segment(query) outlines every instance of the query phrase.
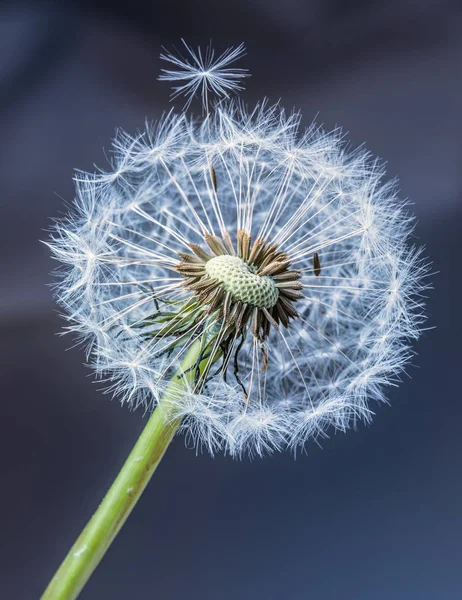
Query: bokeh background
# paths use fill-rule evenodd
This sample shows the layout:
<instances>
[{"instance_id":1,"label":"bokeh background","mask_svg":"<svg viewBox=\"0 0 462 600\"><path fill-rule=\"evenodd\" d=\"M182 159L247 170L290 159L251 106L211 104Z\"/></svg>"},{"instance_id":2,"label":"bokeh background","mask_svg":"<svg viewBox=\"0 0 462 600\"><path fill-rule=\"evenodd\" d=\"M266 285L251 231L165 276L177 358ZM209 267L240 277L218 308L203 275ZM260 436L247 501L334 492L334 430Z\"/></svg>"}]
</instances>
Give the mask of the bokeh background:
<instances>
[{"instance_id":1,"label":"bokeh background","mask_svg":"<svg viewBox=\"0 0 462 600\"><path fill-rule=\"evenodd\" d=\"M244 62L253 74L242 97L251 104L263 96L303 110L306 125L315 117L329 129L341 123L354 144L365 142L369 150L387 160L390 176L399 175L402 198L412 198L418 221L416 243L425 245L437 273L428 303L429 325L436 328L425 333L417 346L418 354L399 388L390 390L390 406L377 406L373 425L311 445L304 456L278 455L262 460L236 462L223 456L198 455L177 438L130 519L80 598L84 600L177 599L456 600L462 597L462 503L461 376L462 12L460 3L448 0L355 0L113 1L37 2L0 2L0 597L18 600L37 598L113 478L145 422L141 413L131 413L99 392L71 339L57 335L62 325L48 286L53 265L43 244L51 217L61 216L73 197L72 170L104 166L116 125L133 133L168 107L169 87L157 81L160 45L177 44L182 35L192 44L214 42L218 51L245 40L249 52Z\"/></svg>"}]
</instances>

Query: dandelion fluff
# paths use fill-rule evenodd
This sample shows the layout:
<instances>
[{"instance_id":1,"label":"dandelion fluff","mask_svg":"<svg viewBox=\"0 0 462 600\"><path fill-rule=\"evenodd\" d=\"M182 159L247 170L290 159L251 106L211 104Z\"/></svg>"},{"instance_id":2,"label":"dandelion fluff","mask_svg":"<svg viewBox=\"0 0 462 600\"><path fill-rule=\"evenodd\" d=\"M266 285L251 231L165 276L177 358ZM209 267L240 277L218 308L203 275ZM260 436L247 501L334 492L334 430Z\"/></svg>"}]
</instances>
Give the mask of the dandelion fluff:
<instances>
[{"instance_id":1,"label":"dandelion fluff","mask_svg":"<svg viewBox=\"0 0 462 600\"><path fill-rule=\"evenodd\" d=\"M201 351L189 392L175 400L175 416L182 419L181 429L196 447L202 445L212 453L221 449L235 456L263 454L288 447L296 448L335 429L343 431L360 421L369 421L372 415L371 401L385 401L385 386L395 383L412 354L410 342L418 336L422 323L424 278L427 269L420 252L407 244L413 223L393 184L385 182L383 166L364 151L348 151L338 130L329 134L314 126L300 133L300 116L264 102L249 110L236 100L220 101L202 120L171 112L139 135L117 134L112 171L93 174L78 173L75 208L69 217L56 223L50 247L62 265L56 296L66 312L69 329L88 342L89 356L98 376L108 381L109 390L134 408L154 410L188 349L200 339ZM214 62L213 55L202 58L187 47L191 59L187 69L169 54L164 56L179 69L164 72L162 78L180 82L177 93L193 94L207 88L224 97L239 86L240 70L226 71L229 62L242 54L241 47ZM210 357L205 374L199 368Z\"/></svg>"},{"instance_id":2,"label":"dandelion fluff","mask_svg":"<svg viewBox=\"0 0 462 600\"><path fill-rule=\"evenodd\" d=\"M186 108L190 104L195 95L200 91L205 109L208 109L208 96L211 92L218 97L229 97L230 93L243 90L242 79L248 76L246 69L232 67L228 66L245 55L245 48L243 43L236 48L227 49L219 58L215 60L215 51L210 45L203 54L199 47L196 53L182 38L182 42L186 52L186 57L166 51L161 54L161 58L168 63L172 68L163 69L158 79L171 82L180 82L172 90L172 99L184 94L187 99Z\"/></svg>"}]
</instances>

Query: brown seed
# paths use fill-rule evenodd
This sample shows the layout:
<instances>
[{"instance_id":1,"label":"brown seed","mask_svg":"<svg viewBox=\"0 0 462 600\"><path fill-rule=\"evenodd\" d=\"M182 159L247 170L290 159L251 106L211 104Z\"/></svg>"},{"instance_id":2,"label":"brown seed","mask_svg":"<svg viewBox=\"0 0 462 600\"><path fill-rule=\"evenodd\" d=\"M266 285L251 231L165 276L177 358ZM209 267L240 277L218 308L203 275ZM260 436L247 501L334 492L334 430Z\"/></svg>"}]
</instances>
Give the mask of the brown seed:
<instances>
[{"instance_id":1,"label":"brown seed","mask_svg":"<svg viewBox=\"0 0 462 600\"><path fill-rule=\"evenodd\" d=\"M275 275L282 272L286 271L290 263L289 261L281 262L277 261L274 261L259 269L258 273L262 276L267 275Z\"/></svg>"},{"instance_id":2,"label":"brown seed","mask_svg":"<svg viewBox=\"0 0 462 600\"><path fill-rule=\"evenodd\" d=\"M317 277L318 276L321 274L321 265L318 253L316 251L313 256L313 267L314 273Z\"/></svg>"},{"instance_id":3,"label":"brown seed","mask_svg":"<svg viewBox=\"0 0 462 600\"><path fill-rule=\"evenodd\" d=\"M185 287L191 288L191 286L196 285L198 281L198 278L196 277L189 277L184 280L181 285Z\"/></svg>"},{"instance_id":4,"label":"brown seed","mask_svg":"<svg viewBox=\"0 0 462 600\"><path fill-rule=\"evenodd\" d=\"M225 232L222 239L223 239L223 244L230 255L235 255L235 250L230 236L228 232Z\"/></svg>"},{"instance_id":5,"label":"brown seed","mask_svg":"<svg viewBox=\"0 0 462 600\"><path fill-rule=\"evenodd\" d=\"M252 312L253 308L251 305L245 304L244 309L239 316L239 317L236 323L236 329L239 330L247 323L249 319Z\"/></svg>"},{"instance_id":6,"label":"brown seed","mask_svg":"<svg viewBox=\"0 0 462 600\"><path fill-rule=\"evenodd\" d=\"M248 261L250 250L251 238L249 234L242 229L238 231L237 236L238 256L244 260Z\"/></svg>"},{"instance_id":7,"label":"brown seed","mask_svg":"<svg viewBox=\"0 0 462 600\"><path fill-rule=\"evenodd\" d=\"M273 275L274 280L278 282L284 282L295 281L299 279L300 279L301 275L299 271L286 271L281 273Z\"/></svg>"},{"instance_id":8,"label":"brown seed","mask_svg":"<svg viewBox=\"0 0 462 600\"><path fill-rule=\"evenodd\" d=\"M254 336L254 337L258 337L260 327L259 310L258 308L254 308L251 319L251 331Z\"/></svg>"},{"instance_id":9,"label":"brown seed","mask_svg":"<svg viewBox=\"0 0 462 600\"><path fill-rule=\"evenodd\" d=\"M241 329L248 306L247 304L242 304L242 308L240 310L237 315L236 322L236 329L239 330Z\"/></svg>"},{"instance_id":10,"label":"brown seed","mask_svg":"<svg viewBox=\"0 0 462 600\"><path fill-rule=\"evenodd\" d=\"M262 351L263 363L262 370L263 372L267 370L268 366L268 355L265 349L263 348L262 347Z\"/></svg>"},{"instance_id":11,"label":"brown seed","mask_svg":"<svg viewBox=\"0 0 462 600\"><path fill-rule=\"evenodd\" d=\"M303 294L300 292L293 289L281 289L279 290L280 294L280 297L285 297L291 300L297 300L303 298Z\"/></svg>"},{"instance_id":12,"label":"brown seed","mask_svg":"<svg viewBox=\"0 0 462 600\"><path fill-rule=\"evenodd\" d=\"M216 287L218 283L214 280L210 280L209 278L205 278L198 281L188 286L194 291L208 291Z\"/></svg>"},{"instance_id":13,"label":"brown seed","mask_svg":"<svg viewBox=\"0 0 462 600\"><path fill-rule=\"evenodd\" d=\"M200 276L205 274L204 263L191 264L193 263L179 263L176 268L180 273L189 274L196 276Z\"/></svg>"},{"instance_id":14,"label":"brown seed","mask_svg":"<svg viewBox=\"0 0 462 600\"><path fill-rule=\"evenodd\" d=\"M265 245L264 241L260 238L258 238L254 243L248 259L248 262L255 265L259 266L259 261L261 257L261 255L265 247Z\"/></svg>"},{"instance_id":15,"label":"brown seed","mask_svg":"<svg viewBox=\"0 0 462 600\"><path fill-rule=\"evenodd\" d=\"M214 253L215 255L219 256L227 253L227 252L222 240L217 236L206 233L204 236L205 241L209 247Z\"/></svg>"},{"instance_id":16,"label":"brown seed","mask_svg":"<svg viewBox=\"0 0 462 600\"><path fill-rule=\"evenodd\" d=\"M286 314L290 317L294 317L298 316L298 312L296 310L293 306L291 301L287 298L286 298L282 295L280 295L278 299L278 305L279 303L283 306L282 307Z\"/></svg>"},{"instance_id":17,"label":"brown seed","mask_svg":"<svg viewBox=\"0 0 462 600\"><path fill-rule=\"evenodd\" d=\"M276 248L273 246L268 246L264 254L261 259L260 269L262 269L268 265L275 260L276 252Z\"/></svg>"},{"instance_id":18,"label":"brown seed","mask_svg":"<svg viewBox=\"0 0 462 600\"><path fill-rule=\"evenodd\" d=\"M215 291L213 293L212 298L210 301L209 312L213 312L218 306L221 302L222 301L225 294L224 290L220 287L217 287Z\"/></svg>"},{"instance_id":19,"label":"brown seed","mask_svg":"<svg viewBox=\"0 0 462 600\"><path fill-rule=\"evenodd\" d=\"M266 318L272 326L273 325L278 331L278 325L276 321L268 310L269 309L263 308L262 310Z\"/></svg>"},{"instance_id":20,"label":"brown seed","mask_svg":"<svg viewBox=\"0 0 462 600\"><path fill-rule=\"evenodd\" d=\"M279 261L280 262L289 262L290 265L290 260L288 255L284 252L280 251L275 255L275 260Z\"/></svg>"},{"instance_id":21,"label":"brown seed","mask_svg":"<svg viewBox=\"0 0 462 600\"><path fill-rule=\"evenodd\" d=\"M231 292L227 292L225 298L223 305L223 318L228 321L228 317L231 309L232 300L232 296Z\"/></svg>"},{"instance_id":22,"label":"brown seed","mask_svg":"<svg viewBox=\"0 0 462 600\"><path fill-rule=\"evenodd\" d=\"M276 286L279 290L286 289L298 290L302 289L303 285L298 281L284 281L282 282L278 282L277 281Z\"/></svg>"},{"instance_id":23,"label":"brown seed","mask_svg":"<svg viewBox=\"0 0 462 600\"><path fill-rule=\"evenodd\" d=\"M278 302L274 308L279 319L283 325L284 327L288 327L289 323L289 317L285 311L281 303Z\"/></svg>"},{"instance_id":24,"label":"brown seed","mask_svg":"<svg viewBox=\"0 0 462 600\"><path fill-rule=\"evenodd\" d=\"M267 319L263 319L262 327L263 331L261 338L262 339L264 339L268 337L269 336L271 324L270 323Z\"/></svg>"},{"instance_id":25,"label":"brown seed","mask_svg":"<svg viewBox=\"0 0 462 600\"><path fill-rule=\"evenodd\" d=\"M211 174L211 178L215 193L216 191L217 193L217 181L216 174L215 170L213 166L211 166L210 169Z\"/></svg>"},{"instance_id":26,"label":"brown seed","mask_svg":"<svg viewBox=\"0 0 462 600\"><path fill-rule=\"evenodd\" d=\"M179 257L181 258L183 262L192 263L203 264L203 262L199 257L186 253L182 252L178 252Z\"/></svg>"},{"instance_id":27,"label":"brown seed","mask_svg":"<svg viewBox=\"0 0 462 600\"><path fill-rule=\"evenodd\" d=\"M227 320L227 324L232 324L236 321L239 314L242 309L243 304L239 301L238 301L233 305Z\"/></svg>"},{"instance_id":28,"label":"brown seed","mask_svg":"<svg viewBox=\"0 0 462 600\"><path fill-rule=\"evenodd\" d=\"M197 244L191 243L189 244L194 253L205 262L214 257L210 254L206 251L199 245Z\"/></svg>"}]
</instances>

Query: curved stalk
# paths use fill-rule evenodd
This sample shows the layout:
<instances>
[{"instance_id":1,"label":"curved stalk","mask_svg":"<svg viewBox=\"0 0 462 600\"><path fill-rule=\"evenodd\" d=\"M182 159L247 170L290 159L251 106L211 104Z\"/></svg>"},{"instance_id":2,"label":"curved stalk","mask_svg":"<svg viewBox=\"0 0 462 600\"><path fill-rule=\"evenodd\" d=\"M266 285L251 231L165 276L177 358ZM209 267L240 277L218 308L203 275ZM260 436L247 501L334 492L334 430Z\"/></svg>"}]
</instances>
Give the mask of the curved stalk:
<instances>
[{"instance_id":1,"label":"curved stalk","mask_svg":"<svg viewBox=\"0 0 462 600\"><path fill-rule=\"evenodd\" d=\"M73 600L77 597L92 574L122 527L144 490L179 427L181 419L174 419L174 400L178 400L187 390L194 386L195 367L201 354L202 341L198 339L192 345L181 364L181 368L168 385L162 399L150 418L123 466L98 508L72 547L43 594L40 600ZM207 370L212 357L199 365L201 373Z\"/></svg>"}]
</instances>

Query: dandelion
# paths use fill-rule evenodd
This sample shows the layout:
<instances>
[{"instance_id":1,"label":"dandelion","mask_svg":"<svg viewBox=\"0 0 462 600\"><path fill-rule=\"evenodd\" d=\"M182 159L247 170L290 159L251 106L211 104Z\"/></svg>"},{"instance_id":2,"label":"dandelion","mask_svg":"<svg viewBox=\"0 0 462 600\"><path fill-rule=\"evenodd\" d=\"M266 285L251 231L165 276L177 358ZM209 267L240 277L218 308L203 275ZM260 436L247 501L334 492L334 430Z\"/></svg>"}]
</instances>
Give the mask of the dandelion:
<instances>
[{"instance_id":1,"label":"dandelion","mask_svg":"<svg viewBox=\"0 0 462 600\"><path fill-rule=\"evenodd\" d=\"M132 408L142 407L152 415L142 436L100 508L110 534L91 522L61 568L73 570L73 581L85 582L107 547L122 524L119 501L129 488L133 506L175 433L182 431L194 446L238 457L304 447L309 441L372 419L371 401L385 401L385 386L395 384L412 354L411 341L418 337L423 321L422 295L427 267L419 250L408 246L413 223L393 184L384 181L384 168L364 151L348 151L340 131L326 133L314 126L299 134L300 116L263 102L250 111L237 101L222 99L241 87L244 70L228 67L245 52L242 45L215 60L211 49L203 56L186 45L189 61L166 54L161 55L178 69L164 71L160 78L180 83L174 95L185 94L189 100L200 89L207 115L202 121L171 112L157 125L134 137L118 134L112 173L78 174L75 213L56 224L50 245L55 257L67 266L57 286L57 298L67 313L68 329L87 342L87 351L98 376L107 383L108 390ZM95 551L84 553L78 562L74 556L85 543ZM213 92L220 100L210 109L208 94Z\"/></svg>"},{"instance_id":2,"label":"dandelion","mask_svg":"<svg viewBox=\"0 0 462 600\"><path fill-rule=\"evenodd\" d=\"M236 48L228 48L219 58L215 60L215 52L211 45L207 48L204 57L199 47L197 53L182 39L183 44L189 58L185 58L167 51L161 54L161 59L173 65L174 69L163 69L158 79L173 82L181 82L181 84L173 88L172 99L184 94L187 99L186 108L199 90L205 107L208 113L208 93L213 93L217 98L222 97L229 98L230 93L243 90L242 79L248 76L247 70L240 68L230 68L229 65L245 55L245 48L243 43Z\"/></svg>"}]
</instances>

